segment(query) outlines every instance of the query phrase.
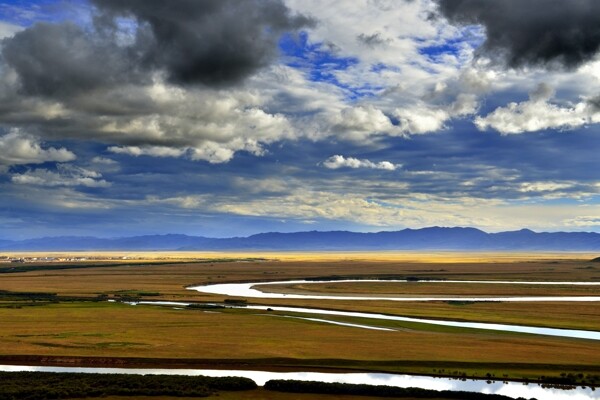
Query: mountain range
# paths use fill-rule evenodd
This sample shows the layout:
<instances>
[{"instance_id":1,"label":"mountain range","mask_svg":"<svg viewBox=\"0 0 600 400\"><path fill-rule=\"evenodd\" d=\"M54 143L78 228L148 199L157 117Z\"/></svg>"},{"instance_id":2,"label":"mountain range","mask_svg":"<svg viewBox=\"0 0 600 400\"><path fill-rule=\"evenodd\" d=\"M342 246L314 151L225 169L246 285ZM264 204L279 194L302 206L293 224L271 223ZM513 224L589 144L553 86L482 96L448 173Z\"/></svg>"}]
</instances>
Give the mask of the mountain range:
<instances>
[{"instance_id":1,"label":"mountain range","mask_svg":"<svg viewBox=\"0 0 600 400\"><path fill-rule=\"evenodd\" d=\"M183 251L240 250L266 250L281 251L308 250L323 251L327 250L348 251L371 250L454 250L477 251L600 251L600 234L588 232L536 232L526 229L495 233L487 233L476 228L450 227L431 227L419 229L406 229L398 231L386 231L371 233L363 233L344 231L313 231L290 233L269 232L245 237L215 238L177 234L153 235L113 238L80 237L74 236L50 237L22 240L0 240L0 251L89 251L94 250Z\"/></svg>"}]
</instances>

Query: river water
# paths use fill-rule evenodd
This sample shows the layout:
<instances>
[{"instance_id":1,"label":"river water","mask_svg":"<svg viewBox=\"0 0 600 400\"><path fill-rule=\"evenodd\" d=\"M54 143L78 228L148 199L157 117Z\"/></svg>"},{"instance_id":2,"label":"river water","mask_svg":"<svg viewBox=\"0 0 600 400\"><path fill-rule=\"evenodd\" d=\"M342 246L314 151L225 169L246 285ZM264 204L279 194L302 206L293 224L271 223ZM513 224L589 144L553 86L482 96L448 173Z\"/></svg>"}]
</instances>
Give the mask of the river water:
<instances>
[{"instance_id":1,"label":"river water","mask_svg":"<svg viewBox=\"0 0 600 400\"><path fill-rule=\"evenodd\" d=\"M481 380L468 380L464 381L455 379L380 373L327 373L305 372L277 372L234 370L159 369L94 368L64 367L16 366L0 365L0 371L16 372L21 371L89 373L146 374L156 374L217 377L230 376L246 377L255 381L259 386L263 386L266 381L276 379L290 379L306 381L312 381L393 386L398 387L415 387L434 390L447 390L476 392L492 394L499 394L515 398L522 397L527 399L534 398L541 400L600 400L600 394L589 388L577 388L568 390L555 388L546 388L536 384L527 384L512 382L497 382L487 383Z\"/></svg>"},{"instance_id":2,"label":"river water","mask_svg":"<svg viewBox=\"0 0 600 400\"><path fill-rule=\"evenodd\" d=\"M67 367L19 366L0 365L0 370L9 372L24 371L90 373L150 374L158 374L219 377L224 376L237 376L252 379L261 387L267 380L278 379L395 386L400 387L415 387L434 390L465 391L504 395L515 398L535 398L539 400L600 400L600 394L590 388L549 388L534 384L526 384L514 382L488 382L480 380L455 380L455 379L380 373L327 373L305 372L277 372L234 370L156 369L94 368ZM498 324L438 320L404 317L372 313L326 310L313 308L267 306L255 306L251 305L243 308L267 312L274 311L295 313L364 318L372 321L373 325L366 325L290 315L273 315L282 318L301 318L317 322L330 323L351 328L373 329L388 331L393 334L394 329L387 327L376 327L376 320L388 320L429 324L466 328L514 332L595 340L600 340L600 332ZM323 283L332 281L313 281L297 280L265 283L261 282L199 286L188 288L202 292L231 296L265 298L310 299L419 301L600 301L600 296L572 297L488 297L484 298L450 297L411 298L407 297L370 297L313 295L266 293L255 288L263 285ZM429 283L443 282L447 283L462 282L485 284L574 285L600 285L600 282L519 282L497 281L425 281ZM178 307L184 307L191 303L157 301L132 303ZM359 280L344 280L334 282L359 282ZM387 282L408 282L402 280L386 281Z\"/></svg>"},{"instance_id":3,"label":"river water","mask_svg":"<svg viewBox=\"0 0 600 400\"><path fill-rule=\"evenodd\" d=\"M600 296L555 296L533 297L465 297L461 296L445 297L391 297L343 296L287 294L262 292L256 288L263 286L288 284L312 284L338 282L394 282L409 283L405 280L349 280L323 281L293 280L289 281L234 283L197 286L188 289L206 293L240 297L278 299L313 299L346 300L431 301L518 301L522 302L531 301L552 301L557 302L587 301L600 301ZM317 308L268 306L249 306L245 308L268 311L269 309L275 311L362 318L369 319L419 323L445 326L532 334L594 340L600 340L600 332L594 331L565 329L503 324L455 321L405 317L372 313L326 310ZM410 284L431 283L510 284L600 286L600 282L549 282L495 281L417 281ZM355 325L367 329L377 329L377 327L370 325ZM187 305L187 303L167 303L163 305Z\"/></svg>"},{"instance_id":4,"label":"river water","mask_svg":"<svg viewBox=\"0 0 600 400\"><path fill-rule=\"evenodd\" d=\"M389 282L419 284L454 283L480 284L543 285L600 286L600 282L538 282L508 281L456 281L434 280L413 281L401 280L364 280L348 279L346 280L292 280L288 281L233 283L217 284L190 287L189 289L205 293L232 296L277 299L314 299L327 300L392 301L417 301L421 302L444 301L528 302L600 302L600 296L506 296L484 297L452 296L446 297L440 296L432 297L362 296L328 295L294 294L288 294L264 292L258 289L262 286L300 284L339 283L358 282Z\"/></svg>"}]
</instances>

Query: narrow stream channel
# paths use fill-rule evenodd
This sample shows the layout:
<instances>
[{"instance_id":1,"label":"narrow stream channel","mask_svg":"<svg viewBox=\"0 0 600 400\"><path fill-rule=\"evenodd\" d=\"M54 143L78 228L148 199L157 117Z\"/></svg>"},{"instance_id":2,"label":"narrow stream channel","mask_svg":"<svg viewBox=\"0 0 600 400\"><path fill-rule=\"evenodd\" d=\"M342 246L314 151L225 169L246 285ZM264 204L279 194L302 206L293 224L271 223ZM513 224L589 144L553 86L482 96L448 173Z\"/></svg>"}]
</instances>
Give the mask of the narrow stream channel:
<instances>
[{"instance_id":1,"label":"narrow stream channel","mask_svg":"<svg viewBox=\"0 0 600 400\"><path fill-rule=\"evenodd\" d=\"M312 295L271 293L259 291L258 287L270 285L291 284L312 284L338 282L396 282L407 283L407 280L337 280L333 281L321 280L289 280L291 281L237 283L196 286L188 288L199 292L239 297L279 299L313 299L346 300L430 301L519 301L523 302L532 301L551 301L558 302L587 301L600 301L600 296L555 296L533 297L465 297L461 296L443 297L385 297ZM257 306L247 306L246 308L266 311L271 310L276 311L363 318L368 319L397 321L456 327L552 336L596 340L600 340L600 332L594 331L565 329L503 324L456 321L395 316L383 314L345 311L337 311L303 307ZM549 282L495 281L417 281L410 284L429 283L459 283L482 284L508 284L600 286L600 282ZM165 305L189 305L186 303L161 302ZM365 325L364 329L375 329L372 325ZM150 305L154 302L142 302Z\"/></svg>"},{"instance_id":2,"label":"narrow stream channel","mask_svg":"<svg viewBox=\"0 0 600 400\"><path fill-rule=\"evenodd\" d=\"M188 289L206 293L230 296L277 299L317 299L326 300L395 301L429 302L434 301L451 301L520 302L600 302L600 296L496 296L492 297L482 296L473 297L465 296L437 296L433 297L407 296L400 297L394 296L356 296L334 295L290 294L264 292L259 289L261 286L303 284L374 282L388 282L418 284L456 283L470 284L529 285L562 285L585 286L600 286L600 282L534 282L512 281L466 281L428 280L418 281L396 280L366 280L349 279L345 280L297 280L281 281L214 284L190 287Z\"/></svg>"},{"instance_id":3,"label":"narrow stream channel","mask_svg":"<svg viewBox=\"0 0 600 400\"><path fill-rule=\"evenodd\" d=\"M191 376L237 376L251 379L261 386L268 380L278 379L395 386L396 387L413 387L436 390L464 391L503 395L515 398L546 400L600 400L600 392L588 387L567 388L545 387L541 385L495 381L490 383L480 380L464 380L383 373L327 373L305 372L277 372L233 370L156 369L98 368L24 366L0 365L0 370L9 372L24 371L89 373L146 374L186 375ZM259 306L250 305L243 308L263 311L267 314L272 311L330 316L357 317L369 320L371 325L356 324L294 315L273 315L284 318L301 318L320 323L330 323L350 328L373 329L388 331L393 336L395 329L387 327L376 327L376 320L387 320L499 331L513 332L594 340L600 340L600 332L486 323L450 321L404 317L381 314L299 307ZM361 300L428 301L600 301L600 296L514 297L431 297L425 298L393 297L371 297L286 294L262 292L256 288L264 285L324 283L333 281L317 281L295 280L297 281L259 282L197 286L188 288L200 292L240 297L261 298ZM519 282L497 281L425 281L429 283L454 283L556 285L582 285L599 286L600 282ZM185 307L191 303L161 301L142 301L131 305L141 304L177 307ZM360 280L344 280L334 282L360 282ZM384 282L409 282L401 280L387 280Z\"/></svg>"}]
</instances>

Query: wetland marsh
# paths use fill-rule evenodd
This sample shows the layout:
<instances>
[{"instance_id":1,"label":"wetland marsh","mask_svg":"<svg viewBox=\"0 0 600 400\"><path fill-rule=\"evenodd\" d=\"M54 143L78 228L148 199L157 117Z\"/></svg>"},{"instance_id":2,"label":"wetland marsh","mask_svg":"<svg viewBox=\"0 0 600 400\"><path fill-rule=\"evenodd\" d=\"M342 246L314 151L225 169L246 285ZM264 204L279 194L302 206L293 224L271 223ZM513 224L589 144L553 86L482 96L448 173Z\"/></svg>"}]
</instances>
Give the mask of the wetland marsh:
<instances>
[{"instance_id":1,"label":"wetland marsh","mask_svg":"<svg viewBox=\"0 0 600 400\"><path fill-rule=\"evenodd\" d=\"M349 254L333 256L269 254L250 260L184 262L136 265L86 266L82 268L45 269L42 263L29 271L3 274L0 280L0 321L0 361L5 364L59 366L234 369L317 372L380 372L533 382L554 380L589 386L598 385L584 377L600 375L600 341L594 340L472 328L464 324L521 325L534 328L594 332L600 331L600 311L596 301L566 303L561 297L597 297L600 270L584 256L483 257L418 260L418 256ZM244 293L212 293L193 291L190 287L241 283L287 296L255 298ZM480 301L489 289L489 296L552 297L551 301L536 302ZM417 299L431 290L436 298L426 302ZM140 303L157 301L174 302L167 307ZM507 281L511 283L476 284L463 281ZM230 301L240 302L247 307L223 308ZM370 297L369 301L350 299L345 295ZM401 303L385 296L411 297ZM185 308L188 303L206 305L199 308ZM336 298L308 298L304 295L329 296ZM377 314L382 316L367 319L361 314ZM313 309L329 310L315 316ZM444 324L422 323L433 319ZM471 296L480 299L474 302L464 299ZM135 308L123 302L138 303Z\"/></svg>"}]
</instances>

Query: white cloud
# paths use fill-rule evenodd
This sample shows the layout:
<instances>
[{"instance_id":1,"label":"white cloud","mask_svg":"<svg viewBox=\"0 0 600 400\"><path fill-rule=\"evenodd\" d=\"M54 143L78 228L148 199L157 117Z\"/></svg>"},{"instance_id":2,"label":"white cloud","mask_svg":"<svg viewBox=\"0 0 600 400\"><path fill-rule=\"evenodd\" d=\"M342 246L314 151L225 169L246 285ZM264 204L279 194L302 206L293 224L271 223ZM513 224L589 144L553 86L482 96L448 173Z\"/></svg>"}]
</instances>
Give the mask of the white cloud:
<instances>
[{"instance_id":1,"label":"white cloud","mask_svg":"<svg viewBox=\"0 0 600 400\"><path fill-rule=\"evenodd\" d=\"M71 161L76 158L75 154L64 148L43 148L41 142L36 137L22 133L19 129L13 129L7 134L0 137L0 165L8 166L13 165L39 164L46 162L62 162Z\"/></svg>"},{"instance_id":2,"label":"white cloud","mask_svg":"<svg viewBox=\"0 0 600 400\"><path fill-rule=\"evenodd\" d=\"M549 87L543 83L530 93L530 100L519 103L512 102L505 107L501 107L484 117L478 117L473 121L479 130L495 129L504 135L538 131L548 129L561 129L565 130L577 128L588 124L600 122L600 112L586 101L580 102L570 106L561 106L549 102L555 92Z\"/></svg>"},{"instance_id":3,"label":"white cloud","mask_svg":"<svg viewBox=\"0 0 600 400\"><path fill-rule=\"evenodd\" d=\"M522 204L501 200L461 197L448 198L415 193L409 193L399 190L397 197L380 200L371 195L367 196L352 192L338 193L308 190L304 188L282 196L241 201L227 200L212 202L214 211L251 216L263 216L306 220L324 219L335 221L346 221L389 229L397 229L407 227L416 228L432 226L472 226L492 232L521 229L525 226L538 231L568 229L578 230L582 227L598 227L600 211L600 205L575 205L571 206L544 204Z\"/></svg>"},{"instance_id":4,"label":"white cloud","mask_svg":"<svg viewBox=\"0 0 600 400\"><path fill-rule=\"evenodd\" d=\"M423 56L418 51L418 44L411 38L418 37L422 41L436 40L440 34L448 35L457 30L446 25L441 27L427 20L428 13L432 11L435 5L430 1L351 0L342 2L335 0L287 0L286 4L295 11L314 16L320 21L310 32L313 40L327 43L333 48L346 55L359 57L367 63L382 63L394 65L422 60ZM378 39L370 42L363 39L370 37Z\"/></svg>"},{"instance_id":5,"label":"white cloud","mask_svg":"<svg viewBox=\"0 0 600 400\"><path fill-rule=\"evenodd\" d=\"M199 195L190 195L186 196L164 198L161 198L157 196L148 196L142 204L161 205L169 205L181 208L188 209L194 209L204 205L205 201L205 196Z\"/></svg>"},{"instance_id":6,"label":"white cloud","mask_svg":"<svg viewBox=\"0 0 600 400\"><path fill-rule=\"evenodd\" d=\"M118 162L112 159L104 157L97 156L92 158L91 162L94 164L106 165L113 166L118 164Z\"/></svg>"},{"instance_id":7,"label":"white cloud","mask_svg":"<svg viewBox=\"0 0 600 400\"><path fill-rule=\"evenodd\" d=\"M441 130L444 126L444 124L450 117L447 111L440 109L432 109L425 106L421 107L400 108L395 110L394 114L399 120L399 124L403 131L405 131L411 134L422 134Z\"/></svg>"},{"instance_id":8,"label":"white cloud","mask_svg":"<svg viewBox=\"0 0 600 400\"><path fill-rule=\"evenodd\" d=\"M388 134L393 136L402 135L402 130L392 124L391 120L380 110L369 104L364 106L348 107L343 109L333 117L331 122L333 131L341 138L353 140L364 140L370 136L381 134Z\"/></svg>"},{"instance_id":9,"label":"white cloud","mask_svg":"<svg viewBox=\"0 0 600 400\"><path fill-rule=\"evenodd\" d=\"M111 184L102 178L101 174L98 172L67 164L59 164L56 171L52 171L45 169L37 169L28 171L21 174L14 174L11 179L13 183L27 185L48 186L52 187L59 186L73 186L96 187L107 187Z\"/></svg>"},{"instance_id":10,"label":"white cloud","mask_svg":"<svg viewBox=\"0 0 600 400\"><path fill-rule=\"evenodd\" d=\"M360 159L349 157L345 157L341 155L334 155L329 158L323 162L323 166L329 169L350 168L356 169L357 168L364 168L385 170L392 171L403 166L400 164L394 164L388 161L375 162L365 159Z\"/></svg>"},{"instance_id":11,"label":"white cloud","mask_svg":"<svg viewBox=\"0 0 600 400\"><path fill-rule=\"evenodd\" d=\"M110 152L117 154L124 154L137 157L140 156L167 157L180 157L185 153L185 149L179 149L163 146L121 146L123 147L116 146L112 146L107 149Z\"/></svg>"},{"instance_id":12,"label":"white cloud","mask_svg":"<svg viewBox=\"0 0 600 400\"><path fill-rule=\"evenodd\" d=\"M17 25L15 25L0 21L0 40L6 38L11 37L16 33L22 30L23 28Z\"/></svg>"},{"instance_id":13,"label":"white cloud","mask_svg":"<svg viewBox=\"0 0 600 400\"><path fill-rule=\"evenodd\" d=\"M244 141L236 139L225 145L215 142L207 141L194 147L180 147L182 148L163 146L109 146L108 151L117 154L123 154L138 157L138 156L165 157L186 157L194 161L201 160L216 164L230 161L234 156L235 152L243 150L255 155L262 155L264 151L258 142L251 140Z\"/></svg>"},{"instance_id":14,"label":"white cloud","mask_svg":"<svg viewBox=\"0 0 600 400\"><path fill-rule=\"evenodd\" d=\"M572 188L576 185L574 183L560 182L524 182L520 184L519 191L527 193L530 192L553 192L560 191L566 189Z\"/></svg>"},{"instance_id":15,"label":"white cloud","mask_svg":"<svg viewBox=\"0 0 600 400\"><path fill-rule=\"evenodd\" d=\"M580 228L578 229L585 228L596 228L600 227L600 217L597 215L582 215L584 216L579 216L572 218L564 220L563 222L566 226Z\"/></svg>"}]
</instances>

